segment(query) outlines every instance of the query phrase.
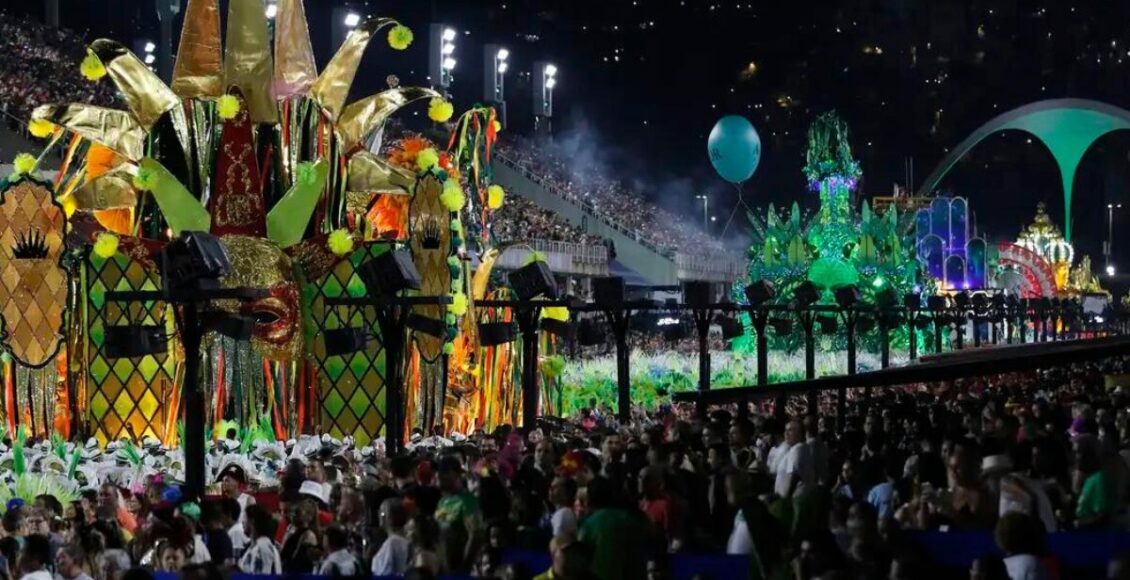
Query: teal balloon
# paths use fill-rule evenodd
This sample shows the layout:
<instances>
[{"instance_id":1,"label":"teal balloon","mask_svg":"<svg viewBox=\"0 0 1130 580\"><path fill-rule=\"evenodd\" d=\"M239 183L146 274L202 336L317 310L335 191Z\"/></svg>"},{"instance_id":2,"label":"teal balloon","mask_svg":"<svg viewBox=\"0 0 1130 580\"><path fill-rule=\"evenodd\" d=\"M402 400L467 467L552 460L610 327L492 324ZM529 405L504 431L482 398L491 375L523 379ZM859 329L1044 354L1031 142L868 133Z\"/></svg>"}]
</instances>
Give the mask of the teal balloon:
<instances>
[{"instance_id":1,"label":"teal balloon","mask_svg":"<svg viewBox=\"0 0 1130 580\"><path fill-rule=\"evenodd\" d=\"M758 133L746 118L736 115L732 115L721 118L715 125L708 138L708 151L711 162L717 173L725 180L732 183L741 183L749 179L757 168L760 159L761 145Z\"/></svg>"}]
</instances>

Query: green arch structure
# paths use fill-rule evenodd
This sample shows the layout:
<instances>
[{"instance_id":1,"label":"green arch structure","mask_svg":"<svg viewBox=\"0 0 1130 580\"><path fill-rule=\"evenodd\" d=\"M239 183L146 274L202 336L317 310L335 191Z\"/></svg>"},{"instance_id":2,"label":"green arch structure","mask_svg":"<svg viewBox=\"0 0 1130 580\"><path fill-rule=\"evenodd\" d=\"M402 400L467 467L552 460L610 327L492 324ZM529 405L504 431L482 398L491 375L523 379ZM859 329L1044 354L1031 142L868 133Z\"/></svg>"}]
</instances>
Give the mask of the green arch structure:
<instances>
[{"instance_id":1,"label":"green arch structure","mask_svg":"<svg viewBox=\"0 0 1130 580\"><path fill-rule=\"evenodd\" d=\"M1051 151L1060 171L1064 194L1065 238L1071 240L1071 205L1074 176L1080 160L1093 143L1107 133L1122 129L1130 129L1130 111L1101 102L1082 99L1054 99L1032 103L1001 114L983 125L954 148L937 166L918 191L919 196L930 194L958 161L980 142L991 134L1004 130L1018 130L1026 132L1038 139Z\"/></svg>"}]
</instances>

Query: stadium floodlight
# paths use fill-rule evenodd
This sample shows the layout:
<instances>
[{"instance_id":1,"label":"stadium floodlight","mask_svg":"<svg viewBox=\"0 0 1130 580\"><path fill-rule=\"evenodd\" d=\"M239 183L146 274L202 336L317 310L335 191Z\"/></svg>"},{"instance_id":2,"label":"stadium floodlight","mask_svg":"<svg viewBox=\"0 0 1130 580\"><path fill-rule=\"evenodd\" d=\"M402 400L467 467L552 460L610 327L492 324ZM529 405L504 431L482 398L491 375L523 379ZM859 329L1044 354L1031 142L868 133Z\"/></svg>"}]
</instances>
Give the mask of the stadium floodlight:
<instances>
[{"instance_id":1,"label":"stadium floodlight","mask_svg":"<svg viewBox=\"0 0 1130 580\"><path fill-rule=\"evenodd\" d=\"M450 42L445 42L442 47L441 52L442 54L447 55L453 54L455 50L455 45Z\"/></svg>"},{"instance_id":2,"label":"stadium floodlight","mask_svg":"<svg viewBox=\"0 0 1130 580\"><path fill-rule=\"evenodd\" d=\"M500 62L508 60L509 55L509 51L505 48L501 48L497 53L497 58Z\"/></svg>"},{"instance_id":3,"label":"stadium floodlight","mask_svg":"<svg viewBox=\"0 0 1130 580\"><path fill-rule=\"evenodd\" d=\"M555 77L557 71L557 67L553 64L549 64L544 68L546 77Z\"/></svg>"},{"instance_id":4,"label":"stadium floodlight","mask_svg":"<svg viewBox=\"0 0 1130 580\"><path fill-rule=\"evenodd\" d=\"M144 47L144 52L148 53L152 53L155 51L156 47L155 43L151 41L147 41Z\"/></svg>"},{"instance_id":5,"label":"stadium floodlight","mask_svg":"<svg viewBox=\"0 0 1130 580\"><path fill-rule=\"evenodd\" d=\"M1106 266L1106 273L1107 275L1112 277L1116 274L1116 270L1114 265L1110 265Z\"/></svg>"},{"instance_id":6,"label":"stadium floodlight","mask_svg":"<svg viewBox=\"0 0 1130 580\"><path fill-rule=\"evenodd\" d=\"M456 68L457 60L451 57L448 57L443 60L442 67L447 71L452 71Z\"/></svg>"},{"instance_id":7,"label":"stadium floodlight","mask_svg":"<svg viewBox=\"0 0 1130 580\"><path fill-rule=\"evenodd\" d=\"M278 8L277 4L271 3L266 6L265 14L268 19L273 19L277 16Z\"/></svg>"},{"instance_id":8,"label":"stadium floodlight","mask_svg":"<svg viewBox=\"0 0 1130 580\"><path fill-rule=\"evenodd\" d=\"M498 71L500 74L504 74L507 72L508 68L508 63L506 62L500 62L498 66Z\"/></svg>"},{"instance_id":9,"label":"stadium floodlight","mask_svg":"<svg viewBox=\"0 0 1130 580\"><path fill-rule=\"evenodd\" d=\"M144 60L145 64L153 64L156 60L156 56L151 53L150 53L145 56Z\"/></svg>"},{"instance_id":10,"label":"stadium floodlight","mask_svg":"<svg viewBox=\"0 0 1130 580\"><path fill-rule=\"evenodd\" d=\"M442 38L444 41L451 42L455 40L457 33L453 28L446 28L443 32Z\"/></svg>"},{"instance_id":11,"label":"stadium floodlight","mask_svg":"<svg viewBox=\"0 0 1130 580\"><path fill-rule=\"evenodd\" d=\"M359 25L361 19L360 15L354 12L350 12L345 16L343 21L345 26L350 28L354 28Z\"/></svg>"},{"instance_id":12,"label":"stadium floodlight","mask_svg":"<svg viewBox=\"0 0 1130 580\"><path fill-rule=\"evenodd\" d=\"M551 90L555 88L556 83L556 79L552 77L551 77L547 79L545 84L546 88Z\"/></svg>"}]
</instances>

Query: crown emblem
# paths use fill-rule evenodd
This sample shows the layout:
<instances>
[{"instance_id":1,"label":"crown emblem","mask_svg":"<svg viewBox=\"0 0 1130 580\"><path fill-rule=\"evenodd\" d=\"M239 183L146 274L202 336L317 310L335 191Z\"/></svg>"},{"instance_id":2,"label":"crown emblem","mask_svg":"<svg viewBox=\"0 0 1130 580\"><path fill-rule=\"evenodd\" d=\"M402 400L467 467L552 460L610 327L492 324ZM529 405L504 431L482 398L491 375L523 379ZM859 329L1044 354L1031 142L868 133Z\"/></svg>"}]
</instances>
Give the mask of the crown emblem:
<instances>
[{"instance_id":1,"label":"crown emblem","mask_svg":"<svg viewBox=\"0 0 1130 580\"><path fill-rule=\"evenodd\" d=\"M37 231L32 231L21 234L13 248L12 254L14 259L31 260L44 259L48 257L48 248L45 235Z\"/></svg>"},{"instance_id":2,"label":"crown emblem","mask_svg":"<svg viewBox=\"0 0 1130 580\"><path fill-rule=\"evenodd\" d=\"M424 225L422 240L422 249L435 250L440 248L441 238L440 228L438 222L435 218L429 218Z\"/></svg>"}]
</instances>

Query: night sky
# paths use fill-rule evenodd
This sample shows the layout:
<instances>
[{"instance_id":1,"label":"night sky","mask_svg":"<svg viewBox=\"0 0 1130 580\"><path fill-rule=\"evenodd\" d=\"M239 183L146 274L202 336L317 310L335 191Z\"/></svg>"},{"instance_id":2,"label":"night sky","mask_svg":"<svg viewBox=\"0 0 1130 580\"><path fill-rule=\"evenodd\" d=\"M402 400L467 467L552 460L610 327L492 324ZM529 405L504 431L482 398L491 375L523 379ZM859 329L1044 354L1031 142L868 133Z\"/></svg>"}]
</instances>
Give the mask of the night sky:
<instances>
[{"instance_id":1,"label":"night sky","mask_svg":"<svg viewBox=\"0 0 1130 580\"><path fill-rule=\"evenodd\" d=\"M596 163L668 207L692 211L694 194L710 192L720 222L734 203L734 191L714 175L706 155L706 137L715 120L730 112L747 115L762 136L763 156L759 169L746 188L746 200L756 206L795 201L814 206L801 173L805 131L817 113L837 109L853 130L852 146L863 167L865 195L888 195L895 183L904 183L911 158L917 186L946 152L984 122L1009 109L1045 98L1090 98L1130 109L1130 3L1072 0L812 0L721 2L706 0L394 0L363 2L306 0L320 66L329 60L333 7L348 7L362 14L395 16L416 30L416 44L402 55L373 43L356 89L358 97L382 89L386 74L396 73L404 84L426 84L427 23L440 20L460 30L454 96L459 107L476 103L482 94L482 44L494 41L510 49L513 65L506 81L511 132L530 131L530 72L534 60L548 59L559 66L554 127L558 141L579 145L585 163ZM1024 133L1002 133L983 142L943 181L943 190L970 197L980 228L991 238L1012 238L1034 213L1037 200L1048 201L1052 215L1062 221L1061 183L1050 153ZM1104 136L1085 157L1076 178L1074 208L1078 246L1100 263L1107 202L1130 201L1130 136L1123 132ZM156 36L159 27L149 0L62 0L65 26L128 42L138 35ZM1124 246L1116 239L1116 259ZM1130 220L1116 217L1115 228Z\"/></svg>"}]
</instances>

